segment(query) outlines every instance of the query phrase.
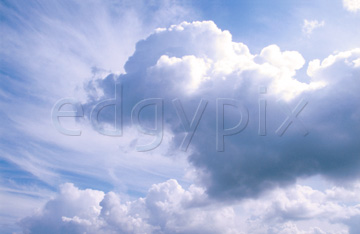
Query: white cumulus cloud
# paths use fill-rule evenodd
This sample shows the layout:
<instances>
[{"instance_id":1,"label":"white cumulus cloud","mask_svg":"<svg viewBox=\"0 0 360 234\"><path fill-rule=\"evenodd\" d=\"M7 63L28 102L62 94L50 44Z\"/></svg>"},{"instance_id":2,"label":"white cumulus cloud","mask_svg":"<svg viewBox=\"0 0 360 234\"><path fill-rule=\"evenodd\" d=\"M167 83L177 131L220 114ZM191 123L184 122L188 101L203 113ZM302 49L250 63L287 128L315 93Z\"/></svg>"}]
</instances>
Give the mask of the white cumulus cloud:
<instances>
[{"instance_id":1,"label":"white cumulus cloud","mask_svg":"<svg viewBox=\"0 0 360 234\"><path fill-rule=\"evenodd\" d=\"M351 12L356 12L360 10L360 0L343 0L343 5L345 9Z\"/></svg>"},{"instance_id":2,"label":"white cumulus cloud","mask_svg":"<svg viewBox=\"0 0 360 234\"><path fill-rule=\"evenodd\" d=\"M163 183L152 185L145 197L130 201L120 195L113 192L103 193L105 192L89 189L82 190L69 183L60 186L60 193L35 214L24 219L20 222L24 233L98 233L162 233L166 234L175 233L277 233L311 234L322 233L345 234L355 226L354 221L360 214L360 188L358 184L352 187L334 187L325 191L319 191L307 186L298 185L283 189L277 189L262 197L231 204L224 202L211 200L206 194L203 188L193 185L186 189L179 185L176 180L171 179ZM350 197L349 204L343 203L343 196ZM304 220L310 223L306 225L301 225Z\"/></svg>"}]
</instances>

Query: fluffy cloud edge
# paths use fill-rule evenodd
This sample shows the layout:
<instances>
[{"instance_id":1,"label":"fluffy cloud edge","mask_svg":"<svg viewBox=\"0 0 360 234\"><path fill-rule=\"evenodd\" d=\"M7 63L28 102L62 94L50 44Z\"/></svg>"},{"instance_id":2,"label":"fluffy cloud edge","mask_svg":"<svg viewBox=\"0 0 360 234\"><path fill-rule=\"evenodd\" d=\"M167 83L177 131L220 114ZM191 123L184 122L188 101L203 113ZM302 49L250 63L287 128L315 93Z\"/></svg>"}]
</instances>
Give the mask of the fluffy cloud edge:
<instances>
[{"instance_id":1,"label":"fluffy cloud edge","mask_svg":"<svg viewBox=\"0 0 360 234\"><path fill-rule=\"evenodd\" d=\"M173 178L165 182L152 185L145 196L131 201L119 194L110 191L106 193L91 189L80 189L70 183L62 184L58 195L53 199L47 202L45 206L35 214L19 221L25 233L60 233L64 232L71 233L207 233L300 233L304 234L327 233L351 233L351 221L360 217L360 183L356 183L352 186L347 188L335 186L324 191L317 190L305 185L296 185L281 189L277 189L257 199L250 199L234 204L211 200L206 194L204 188L192 185L185 189ZM317 224L308 226L304 222Z\"/></svg>"}]
</instances>

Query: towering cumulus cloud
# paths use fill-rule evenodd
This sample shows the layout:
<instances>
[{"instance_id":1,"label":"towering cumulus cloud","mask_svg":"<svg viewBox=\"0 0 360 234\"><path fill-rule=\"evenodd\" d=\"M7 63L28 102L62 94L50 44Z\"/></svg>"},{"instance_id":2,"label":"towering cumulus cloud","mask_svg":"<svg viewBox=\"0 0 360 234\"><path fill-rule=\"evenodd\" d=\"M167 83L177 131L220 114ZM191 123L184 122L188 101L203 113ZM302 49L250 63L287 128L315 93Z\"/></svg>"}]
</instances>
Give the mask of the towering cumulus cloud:
<instances>
[{"instance_id":1,"label":"towering cumulus cloud","mask_svg":"<svg viewBox=\"0 0 360 234\"><path fill-rule=\"evenodd\" d=\"M360 98L357 89L359 82L359 51L355 50L332 55L321 62L317 60L311 61L308 70L309 79L296 76L296 72L304 66L305 61L301 54L295 51L283 51L276 45L267 46L257 55L251 54L247 46L241 43L233 42L230 32L221 30L211 21L189 23L185 22L166 29L158 29L146 39L137 44L135 53L129 59L125 66L126 73L116 78L123 86L125 124L130 124L128 117L132 107L139 101L148 98L163 98L165 107L164 111L165 127L174 135L172 146L179 148L185 135L184 129L172 103L172 99L179 99L185 114L190 122L202 98L208 102L192 140L189 144L189 161L195 166L200 180L211 197L237 199L256 196L265 190L295 182L297 178L320 174L339 181L346 177L356 178L358 174L360 149L355 135L359 132L359 107L352 105ZM217 98L235 99L240 108L224 105L224 118L220 124ZM113 75L97 82L99 87L103 87L105 98L113 98ZM241 129L235 134L227 136L228 130L241 121ZM265 108L259 104L261 98L267 104ZM223 129L223 138L217 135ZM224 138L223 149L219 149L221 143ZM153 118L150 113L143 118Z\"/></svg>"}]
</instances>

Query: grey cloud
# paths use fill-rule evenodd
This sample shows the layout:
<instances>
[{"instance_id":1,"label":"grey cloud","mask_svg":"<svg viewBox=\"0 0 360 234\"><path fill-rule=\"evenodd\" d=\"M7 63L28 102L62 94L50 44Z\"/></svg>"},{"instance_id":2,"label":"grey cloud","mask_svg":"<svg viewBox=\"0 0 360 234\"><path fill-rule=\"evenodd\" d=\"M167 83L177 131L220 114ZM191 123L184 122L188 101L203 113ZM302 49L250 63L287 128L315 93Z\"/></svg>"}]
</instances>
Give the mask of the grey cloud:
<instances>
[{"instance_id":1,"label":"grey cloud","mask_svg":"<svg viewBox=\"0 0 360 234\"><path fill-rule=\"evenodd\" d=\"M233 42L229 32L219 30L213 22L195 22L175 25L167 29L160 29L146 39L138 43L135 52L125 65L126 74L119 75L116 82L121 82L124 90L124 115L128 116L136 102L145 98L163 98L165 102L165 122L175 136L172 143L174 148L180 146L184 133L171 102L175 97L180 99L188 116L192 116L201 98L210 101L190 145L191 153L189 160L198 170L201 183L205 186L209 195L216 198L237 199L259 196L263 192L281 186L286 186L295 182L297 178L320 174L341 183L358 177L360 147L357 143L357 135L359 131L359 108L355 105L360 99L357 90L359 82L359 51L355 50L331 55L321 64L316 61L311 62L308 71L311 78L308 83L297 81L295 72L304 65L304 60L300 53L293 51L282 51L275 45L268 46L258 55L252 55L244 44ZM241 101L249 110L249 123L245 130L235 136L225 136L225 152L217 152L215 147L216 131L216 98L232 98ZM292 110L303 99L309 103L298 116L311 134L304 137L302 126L295 121L280 138L275 132L287 116L281 110L278 100L282 101ZM267 136L258 136L259 112L258 102L260 98L267 99ZM239 113L230 107L225 110L226 127L234 126L239 120ZM268 88L267 94L259 94L259 89L262 85ZM106 86L109 77L99 83L99 87ZM128 117L125 117L125 124L130 124ZM144 117L150 119L151 113Z\"/></svg>"}]
</instances>

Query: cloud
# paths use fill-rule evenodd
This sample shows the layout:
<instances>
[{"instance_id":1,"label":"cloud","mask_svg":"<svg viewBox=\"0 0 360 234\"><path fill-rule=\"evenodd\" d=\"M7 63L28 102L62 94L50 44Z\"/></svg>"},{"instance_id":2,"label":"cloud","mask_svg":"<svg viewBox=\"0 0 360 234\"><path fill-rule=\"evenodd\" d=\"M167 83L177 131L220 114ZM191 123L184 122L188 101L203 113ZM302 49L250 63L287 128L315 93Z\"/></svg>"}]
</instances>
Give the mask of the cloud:
<instances>
[{"instance_id":1,"label":"cloud","mask_svg":"<svg viewBox=\"0 0 360 234\"><path fill-rule=\"evenodd\" d=\"M60 188L60 193L56 199L49 201L41 212L33 216L33 217L22 220L22 224L25 228L24 233L46 233L50 232L61 233L75 233L79 232L77 224L86 226L91 221L87 220L101 213L100 201L104 198L104 193L100 191L90 190L80 190L72 185L74 184L63 184ZM66 217L72 217L70 219Z\"/></svg>"},{"instance_id":2,"label":"cloud","mask_svg":"<svg viewBox=\"0 0 360 234\"><path fill-rule=\"evenodd\" d=\"M358 0L343 0L343 7L347 10L351 12L358 12L356 11L360 10L360 1Z\"/></svg>"},{"instance_id":3,"label":"cloud","mask_svg":"<svg viewBox=\"0 0 360 234\"><path fill-rule=\"evenodd\" d=\"M53 233L180 233L295 233L348 233L344 223L350 223L360 215L359 205L343 204L343 196L353 196L352 203L359 203L359 186L347 188L335 187L324 192L305 186L298 185L285 189L277 189L263 197L229 205L225 202L213 201L206 194L203 188L192 185L187 189L182 188L175 179L152 185L145 197L130 201L120 195L113 192L104 193L100 191L88 189L82 190L69 183L61 185L59 194L35 214L24 219L20 223L23 228L24 233L48 233L51 229ZM312 221L318 225L301 226L302 220Z\"/></svg>"},{"instance_id":4,"label":"cloud","mask_svg":"<svg viewBox=\"0 0 360 234\"><path fill-rule=\"evenodd\" d=\"M156 4L143 2L131 3L125 0L116 2L95 0L88 4L79 3L75 1L61 2L51 2L40 0L35 4L26 2L6 4L1 4L1 13L6 20L1 22L3 34L1 46L1 56L8 58L3 65L13 79L22 81L22 77L27 77L32 89L38 88L37 97L46 100L50 97L54 99L65 96L83 97L81 91L81 87L86 79L91 77L91 68L97 68L116 73L123 72L123 66L129 56L133 53L136 42L151 33L154 28L177 22L193 13L190 9L183 6L176 1L168 0L161 1ZM73 9L78 9L77 14L73 14ZM12 71L22 70L18 73ZM72 84L70 89L68 83Z\"/></svg>"},{"instance_id":5,"label":"cloud","mask_svg":"<svg viewBox=\"0 0 360 234\"><path fill-rule=\"evenodd\" d=\"M3 57L12 58L7 72L15 77L4 76L5 84L0 96L13 102L1 104L11 115L12 122L1 127L7 137L1 144L2 158L51 186L64 181L82 180L81 187L89 182L94 187L121 187L122 191L142 192L148 184L176 177L182 179L185 156L192 167L191 179L199 184L184 190L175 180L153 185L143 198L131 201L116 193L80 189L71 184L64 184L59 195L35 215L21 221L25 233L54 230L59 233L116 233L120 232L137 233L220 233L290 233L322 233L332 229L339 233L346 233L345 223L354 232L358 218L358 206L335 201L339 192L356 203L358 191L337 187L328 193L301 186L290 187L299 178L320 175L347 186L359 177L359 147L356 140L359 129L358 95L360 54L358 49L335 53L322 61L313 59L308 66L309 81L299 75L299 71L306 68L304 56L297 51L285 51L277 45L266 46L257 54L251 53L247 45L233 41L230 32L221 30L211 21L184 23L158 29L148 37L151 28L178 22L188 11L171 1L164 1L163 7L150 6L151 14L144 14L148 6L141 5L123 12L122 4L117 7L108 2L105 6L94 0L90 5L69 4L43 7L50 11L39 16L36 7L15 5L3 15L17 27L6 26L1 50ZM74 95L82 101L87 114L93 105L102 100L114 97L114 78L124 86L124 138L98 137L86 118L82 121L73 123L84 130L82 137L70 140L53 132L47 115L55 98ZM135 151L140 135L131 124L130 113L135 104L143 98L163 97L165 124L164 138L159 149L143 154ZM249 110L249 120L245 129L237 135L225 136L225 152L216 152L216 98L230 98L238 100ZM187 152L183 153L178 149L186 133L171 102L175 98L180 98L189 120L194 113L201 98L208 100L208 104ZM287 117L277 100L282 100L291 111L303 99L309 103L280 138L275 132ZM259 136L259 98L267 101L266 136ZM225 127L234 127L241 117L237 108L225 107ZM103 112L104 122L113 123L111 109ZM144 110L143 120L149 124L155 116ZM303 220L316 223L311 225L301 224ZM81 9L78 14L72 14L72 9ZM134 42L142 38L146 38L138 42L134 52ZM304 137L304 125L310 134ZM123 71L122 66L132 52L125 66ZM243 218L245 214L254 214L250 217ZM119 17L113 20L111 13ZM269 197L263 197L268 191Z\"/></svg>"},{"instance_id":6,"label":"cloud","mask_svg":"<svg viewBox=\"0 0 360 234\"><path fill-rule=\"evenodd\" d=\"M63 122L67 126L82 127L83 133L81 137L71 139L56 132L49 117L53 104L59 99L65 97L73 97L79 100L85 100L87 93L83 91L84 82L89 81L94 74L124 73L123 66L128 58L134 51L136 42L151 33L154 28L161 27L198 15L180 2L169 0L150 2L112 1L112 0L84 2L74 1L51 1L37 0L32 2L24 1L1 1L0 6L1 19L0 26L2 33L0 47L1 66L0 83L0 114L1 128L0 153L1 169L1 188L7 188L1 192L1 197L11 197L11 203L15 203L15 208L9 205L2 206L0 232L9 233L16 230L14 220L30 212L43 202L42 197L29 195L29 190L36 191L35 187L41 187L48 198L59 184L68 181L77 182L82 181L78 185L90 184L95 188L116 187L142 194L152 183L167 180L169 171L177 179L184 169L185 159L178 160L176 166L170 158L147 157L143 154L131 155L125 153L134 138L130 136L133 130L129 130L126 139L109 139L101 137L87 125L75 121Z\"/></svg>"},{"instance_id":7,"label":"cloud","mask_svg":"<svg viewBox=\"0 0 360 234\"><path fill-rule=\"evenodd\" d=\"M196 233L200 232L211 233L232 233L236 225L234 218L234 210L230 207L226 207L222 208L214 207L208 201L203 189L193 186L186 190L181 187L176 180L168 180L167 182L153 185L149 190L146 197L133 201L122 201L121 197L113 192L105 194L103 192L89 189L84 190L80 190L72 184L65 184L61 186L60 193L56 198L48 202L43 209L39 213L22 220L21 225L25 233L48 233L50 230L55 233L120 233Z\"/></svg>"},{"instance_id":8,"label":"cloud","mask_svg":"<svg viewBox=\"0 0 360 234\"><path fill-rule=\"evenodd\" d=\"M322 27L326 24L325 23L324 21L319 22L318 20L310 20L304 19L304 22L302 27L302 31L305 35L309 36L314 32L312 31L318 28Z\"/></svg>"},{"instance_id":9,"label":"cloud","mask_svg":"<svg viewBox=\"0 0 360 234\"><path fill-rule=\"evenodd\" d=\"M2 109L1 120L4 124L1 129L5 133L1 137L1 158L16 168L33 175L33 179L37 179L51 186L56 185L63 175L67 176L68 172L80 175L99 177L94 167L88 168L80 173L79 169L85 166L83 158L89 158L90 153L96 155L92 158L97 161L100 154L94 152L98 151L109 153L109 149L118 149L118 145L108 141L103 149L98 143L107 141L96 139L96 131L75 140L60 135L54 128L48 116L54 103L59 99L65 97L73 97L79 100L84 100L87 94L82 87L92 77L93 73L121 73L125 62L135 49L135 43L142 38L147 36L154 28L169 24L188 16L190 10L182 6L175 1L161 1L160 5L142 2L132 3L128 1L100 1L96 0L89 3L83 3L75 1L57 2L39 1L31 3L26 1L6 3L1 3L0 10L4 19L1 23L1 28L4 35L1 39L1 70L1 92L4 98L1 102ZM88 165L100 165L90 160ZM75 122L70 122L68 126L75 126ZM54 158L62 158L54 164ZM106 171L113 168L101 167ZM108 172L100 173L105 175L109 178ZM90 143L96 140L96 144ZM73 13L76 8L77 14Z\"/></svg>"},{"instance_id":10,"label":"cloud","mask_svg":"<svg viewBox=\"0 0 360 234\"><path fill-rule=\"evenodd\" d=\"M299 51L283 51L276 45L267 46L258 54L251 54L247 46L242 43L232 41L231 34L227 31L222 31L211 21L190 23L186 22L163 29L158 29L151 35L137 44L136 49L125 65L126 74L120 75L117 79L123 86L124 94L124 113L130 113L133 106L140 100L155 97L164 99L165 105L164 117L167 130L173 137L169 144L175 149L180 146L185 132L170 100L180 98L187 116L192 116L202 98L209 101L191 143L188 160L195 168L198 175L195 180L205 186L207 193L212 197L220 199L240 199L259 196L262 192L294 183L296 179L319 174L338 182L350 181L359 177L359 147L356 141L359 123L359 108L355 105L360 99L356 88L359 84L358 49L338 53L330 56L321 62L317 60L311 61L308 70L310 78L308 82L304 82L297 78L297 73L306 63ZM246 127L241 133L225 137L225 152L218 152L216 148L216 98L230 98L238 100L247 108L250 118ZM279 133L280 127L287 117L286 108L291 112L298 104L308 103L289 128L284 129ZM266 136L259 136L259 99L265 99L268 105L266 116ZM236 126L241 117L237 110L229 108L225 112L226 127ZM103 99L113 97L114 93L104 93ZM130 117L124 117L124 125L130 125ZM99 81L98 87L107 87L105 82ZM267 87L267 92L259 93L260 87ZM154 118L150 113L143 118Z\"/></svg>"}]
</instances>

